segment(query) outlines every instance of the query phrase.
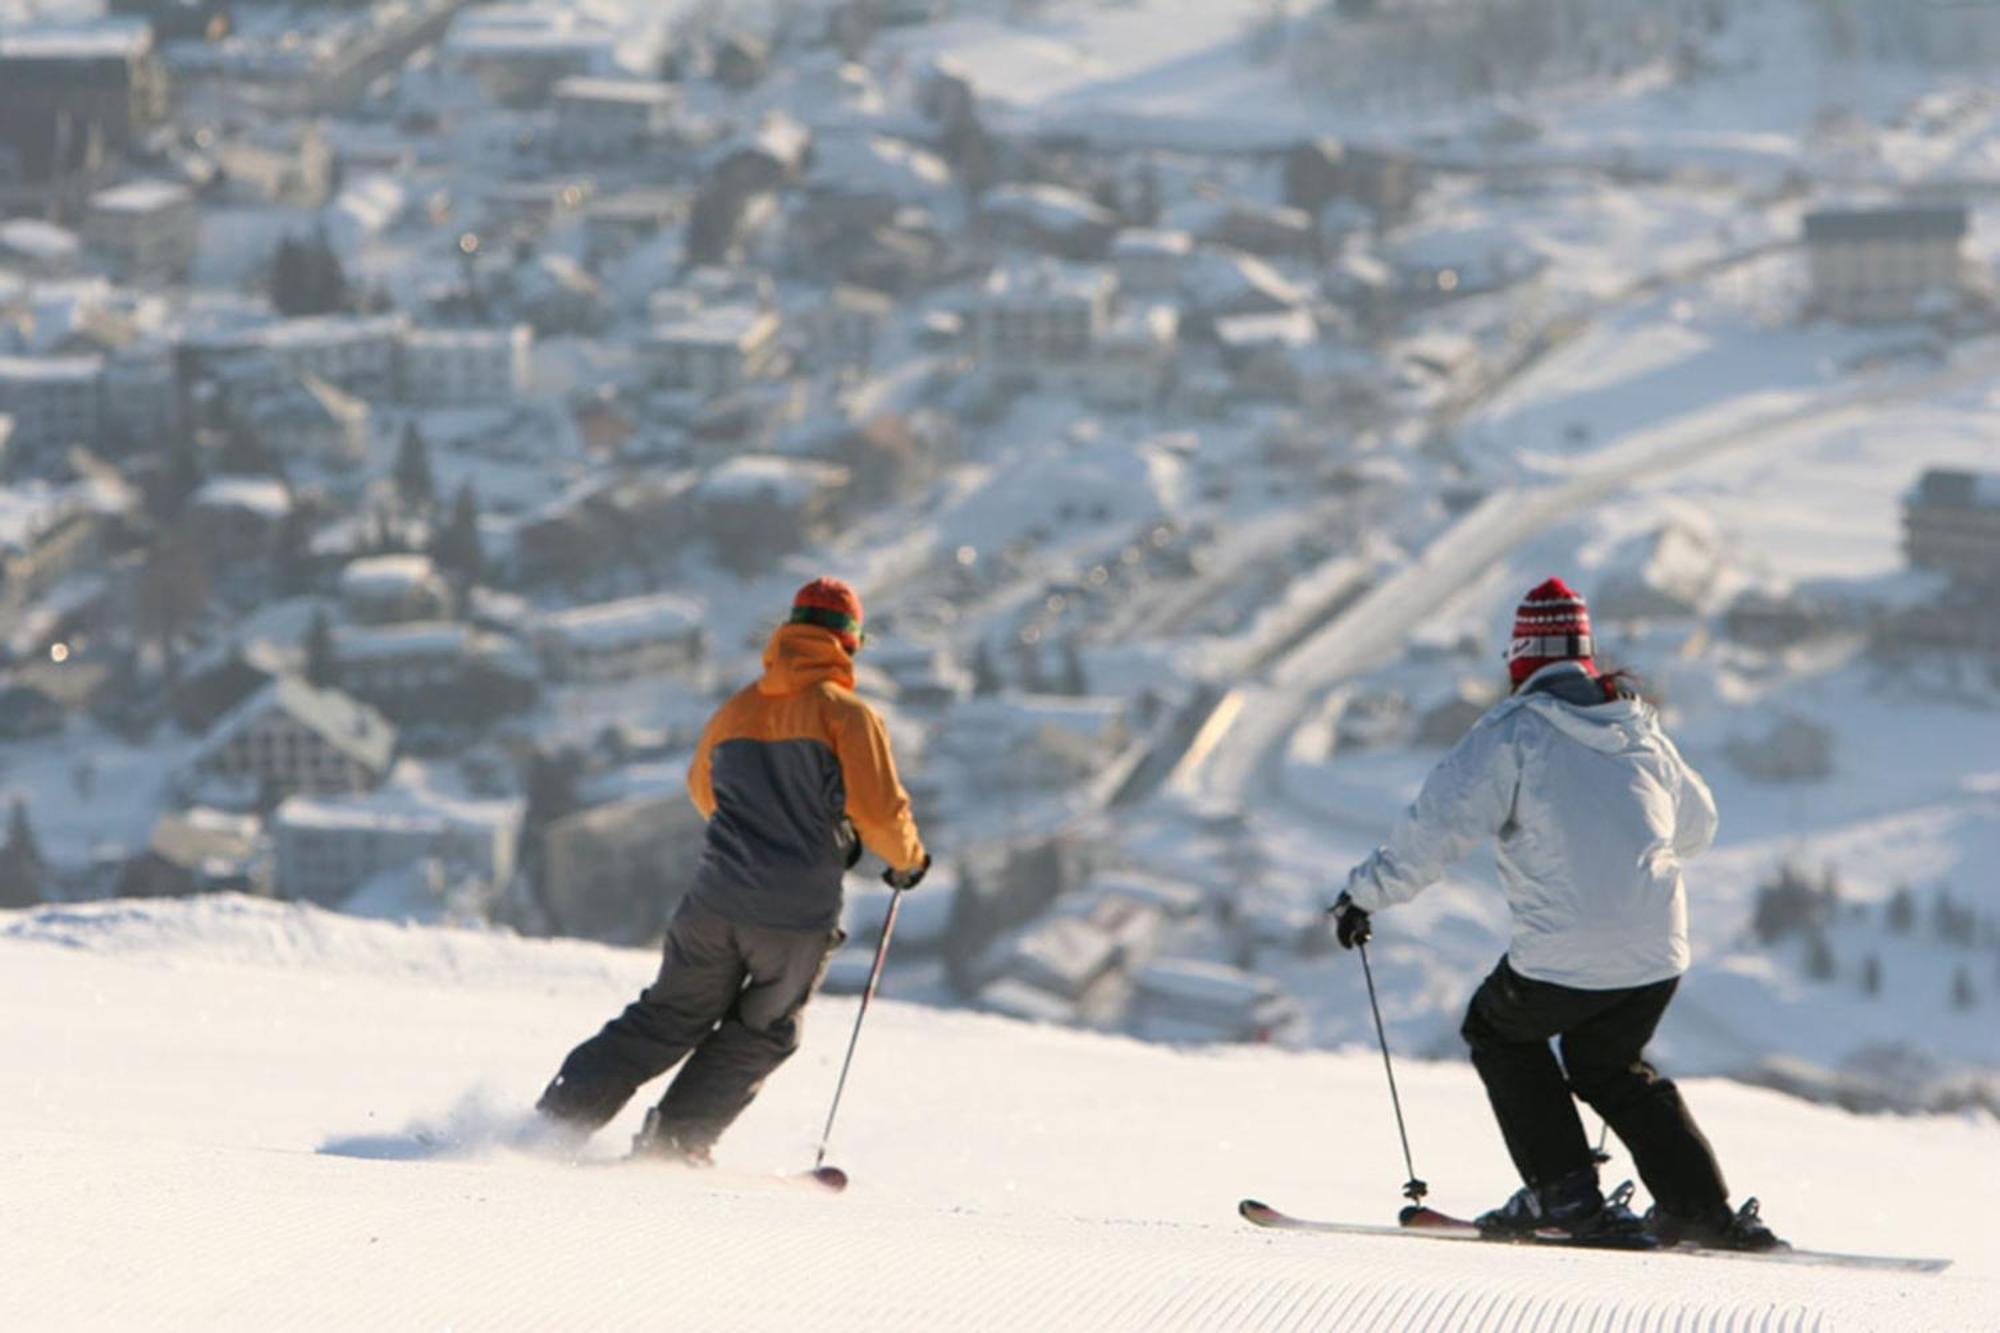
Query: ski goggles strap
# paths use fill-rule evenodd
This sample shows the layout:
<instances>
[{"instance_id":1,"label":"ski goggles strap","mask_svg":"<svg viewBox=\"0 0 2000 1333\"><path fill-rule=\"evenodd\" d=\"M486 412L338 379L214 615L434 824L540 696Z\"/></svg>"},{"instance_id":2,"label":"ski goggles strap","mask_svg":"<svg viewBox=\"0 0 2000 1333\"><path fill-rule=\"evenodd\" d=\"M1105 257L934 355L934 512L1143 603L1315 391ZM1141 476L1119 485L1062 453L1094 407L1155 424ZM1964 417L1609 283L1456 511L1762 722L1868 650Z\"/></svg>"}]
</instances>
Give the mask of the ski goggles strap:
<instances>
[{"instance_id":1,"label":"ski goggles strap","mask_svg":"<svg viewBox=\"0 0 2000 1333\"><path fill-rule=\"evenodd\" d=\"M796 606L790 612L789 623L814 625L838 633L852 636L858 646L866 642L866 637L858 620L851 615L835 609L809 606Z\"/></svg>"}]
</instances>

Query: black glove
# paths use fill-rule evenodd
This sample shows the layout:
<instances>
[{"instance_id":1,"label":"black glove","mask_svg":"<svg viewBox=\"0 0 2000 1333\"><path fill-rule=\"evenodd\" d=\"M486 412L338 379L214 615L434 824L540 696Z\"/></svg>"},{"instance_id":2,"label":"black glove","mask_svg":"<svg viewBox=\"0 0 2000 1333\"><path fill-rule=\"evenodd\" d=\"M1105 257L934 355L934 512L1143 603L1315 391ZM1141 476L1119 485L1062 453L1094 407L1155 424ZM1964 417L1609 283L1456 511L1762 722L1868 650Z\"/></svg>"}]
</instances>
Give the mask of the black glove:
<instances>
[{"instance_id":1,"label":"black glove","mask_svg":"<svg viewBox=\"0 0 2000 1333\"><path fill-rule=\"evenodd\" d=\"M851 870L860 860L863 854L863 845L851 820L843 815L838 827L838 836L845 847L845 868Z\"/></svg>"},{"instance_id":2,"label":"black glove","mask_svg":"<svg viewBox=\"0 0 2000 1333\"><path fill-rule=\"evenodd\" d=\"M1369 913L1355 905L1347 892L1343 891L1328 911L1334 919L1336 939L1344 949L1352 949L1358 945L1367 943L1373 936Z\"/></svg>"},{"instance_id":3,"label":"black glove","mask_svg":"<svg viewBox=\"0 0 2000 1333\"><path fill-rule=\"evenodd\" d=\"M885 869L882 877L885 883L894 889L901 891L912 889L921 883L932 863L930 856L927 852L920 864L906 870L898 870L894 868Z\"/></svg>"}]
</instances>

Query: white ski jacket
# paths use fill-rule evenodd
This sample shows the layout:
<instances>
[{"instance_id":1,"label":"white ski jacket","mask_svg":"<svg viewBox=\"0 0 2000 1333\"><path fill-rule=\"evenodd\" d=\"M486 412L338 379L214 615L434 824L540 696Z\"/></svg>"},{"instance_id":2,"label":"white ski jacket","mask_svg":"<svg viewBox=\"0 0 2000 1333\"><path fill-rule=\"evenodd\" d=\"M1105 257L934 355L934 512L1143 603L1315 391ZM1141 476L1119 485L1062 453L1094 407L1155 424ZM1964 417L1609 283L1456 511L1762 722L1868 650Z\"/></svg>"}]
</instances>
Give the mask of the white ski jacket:
<instances>
[{"instance_id":1,"label":"white ski jacket","mask_svg":"<svg viewBox=\"0 0 2000 1333\"><path fill-rule=\"evenodd\" d=\"M1507 958L1522 976L1580 989L1601 990L1640 986L1680 975L1690 963L1682 862L1711 846L1717 811L1706 785L1664 734L1651 707L1633 698L1583 706L1530 687L1556 671L1584 674L1573 662L1548 666L1483 717L1439 763L1384 845L1350 873L1346 891L1357 906L1370 911L1412 899L1484 839L1498 838L1497 864L1514 918Z\"/></svg>"}]
</instances>

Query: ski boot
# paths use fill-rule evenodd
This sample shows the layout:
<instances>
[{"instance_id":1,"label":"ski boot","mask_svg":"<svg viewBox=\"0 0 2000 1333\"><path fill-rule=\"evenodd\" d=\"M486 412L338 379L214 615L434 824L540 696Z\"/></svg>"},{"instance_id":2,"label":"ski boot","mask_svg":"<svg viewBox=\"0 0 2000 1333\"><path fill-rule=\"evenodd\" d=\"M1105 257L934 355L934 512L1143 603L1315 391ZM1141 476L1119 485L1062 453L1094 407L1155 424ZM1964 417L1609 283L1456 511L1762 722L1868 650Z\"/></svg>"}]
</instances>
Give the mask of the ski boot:
<instances>
[{"instance_id":1,"label":"ski boot","mask_svg":"<svg viewBox=\"0 0 2000 1333\"><path fill-rule=\"evenodd\" d=\"M1544 1185L1524 1187L1499 1208L1481 1214L1474 1220L1483 1237L1491 1239L1526 1239L1540 1232L1557 1231L1580 1243L1617 1246L1646 1244L1643 1225L1628 1205L1634 1189L1629 1182L1621 1185L1607 1199L1599 1190L1594 1169L1585 1168Z\"/></svg>"},{"instance_id":2,"label":"ski boot","mask_svg":"<svg viewBox=\"0 0 2000 1333\"><path fill-rule=\"evenodd\" d=\"M1732 1214L1726 1203L1717 1205L1706 1213L1686 1216L1667 1211L1656 1204L1645 1214L1644 1229L1663 1247L1684 1245L1699 1248L1760 1252L1791 1249L1789 1243L1777 1237L1761 1219L1759 1201L1753 1196Z\"/></svg>"},{"instance_id":3,"label":"ski boot","mask_svg":"<svg viewBox=\"0 0 2000 1333\"><path fill-rule=\"evenodd\" d=\"M698 1168L708 1168L714 1165L711 1150L708 1144L690 1142L675 1134L666 1124L660 1108L656 1106L648 1109L641 1129L633 1140L630 1156L635 1159L654 1160Z\"/></svg>"}]
</instances>

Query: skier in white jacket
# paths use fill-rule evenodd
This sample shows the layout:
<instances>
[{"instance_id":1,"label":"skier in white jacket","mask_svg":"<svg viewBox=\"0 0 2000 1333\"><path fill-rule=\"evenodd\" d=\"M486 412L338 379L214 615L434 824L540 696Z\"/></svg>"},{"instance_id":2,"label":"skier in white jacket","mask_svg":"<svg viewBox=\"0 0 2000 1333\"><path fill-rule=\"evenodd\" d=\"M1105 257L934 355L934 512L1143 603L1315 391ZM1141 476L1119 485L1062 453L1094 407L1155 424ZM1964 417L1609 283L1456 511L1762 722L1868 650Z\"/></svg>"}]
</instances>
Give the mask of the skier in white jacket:
<instances>
[{"instance_id":1,"label":"skier in white jacket","mask_svg":"<svg viewBox=\"0 0 2000 1333\"><path fill-rule=\"evenodd\" d=\"M1556 1225L1581 1238L1615 1240L1645 1231L1661 1242L1762 1249L1782 1244L1758 1220L1754 1200L1732 1213L1718 1162L1673 1084L1644 1061L1643 1053L1689 961L1683 862L1709 848L1717 826L1713 796L1660 728L1656 713L1617 676L1598 675L1585 601L1558 578L1534 588L1520 604L1507 660L1515 693L1489 711L1441 761L1386 843L1353 870L1332 909L1340 944L1350 948L1369 939L1369 913L1411 899L1482 842L1497 839L1498 870L1513 914L1509 951L1473 996L1462 1030L1525 1188L1478 1221L1487 1233L1520 1233ZM1625 1144L1655 1202L1644 1223L1600 1192L1594 1159L1571 1094L1598 1110Z\"/></svg>"}]
</instances>

